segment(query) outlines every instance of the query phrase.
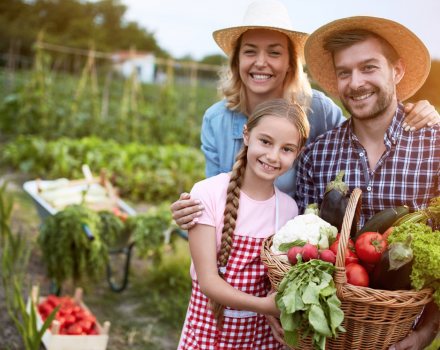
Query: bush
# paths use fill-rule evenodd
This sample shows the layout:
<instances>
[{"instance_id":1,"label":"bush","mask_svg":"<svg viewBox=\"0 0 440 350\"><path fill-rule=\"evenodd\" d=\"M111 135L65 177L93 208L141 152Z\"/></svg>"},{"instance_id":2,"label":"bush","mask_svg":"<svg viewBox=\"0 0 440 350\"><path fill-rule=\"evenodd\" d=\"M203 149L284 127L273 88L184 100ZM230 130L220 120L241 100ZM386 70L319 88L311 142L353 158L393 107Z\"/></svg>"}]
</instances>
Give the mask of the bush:
<instances>
[{"instance_id":1,"label":"bush","mask_svg":"<svg viewBox=\"0 0 440 350\"><path fill-rule=\"evenodd\" d=\"M83 178L81 166L87 163L96 174L104 167L113 184L119 188L122 197L137 200L143 200L153 203L159 203L166 200L175 201L182 192L190 190L194 184L204 178L204 158L202 152L198 149L178 144L163 146L132 143L120 145L113 141L104 141L95 137L76 139L61 138L55 141L46 141L39 137L26 137L22 136L0 147L0 165L8 166L37 178L52 180L63 177L71 179Z\"/></svg>"}]
</instances>

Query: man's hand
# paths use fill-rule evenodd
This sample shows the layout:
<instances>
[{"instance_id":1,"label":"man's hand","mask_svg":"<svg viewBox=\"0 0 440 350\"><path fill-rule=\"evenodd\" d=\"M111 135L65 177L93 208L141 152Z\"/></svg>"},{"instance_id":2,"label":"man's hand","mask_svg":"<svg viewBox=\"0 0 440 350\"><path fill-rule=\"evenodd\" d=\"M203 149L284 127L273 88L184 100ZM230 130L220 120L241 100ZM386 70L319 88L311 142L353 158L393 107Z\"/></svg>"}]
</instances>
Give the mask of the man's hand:
<instances>
[{"instance_id":1,"label":"man's hand","mask_svg":"<svg viewBox=\"0 0 440 350\"><path fill-rule=\"evenodd\" d=\"M194 226L198 220L197 218L202 214L201 210L205 208L198 199L192 200L190 198L190 194L186 193L182 193L179 200L175 202L169 207L172 212L172 217L182 230L187 230Z\"/></svg>"},{"instance_id":2,"label":"man's hand","mask_svg":"<svg viewBox=\"0 0 440 350\"><path fill-rule=\"evenodd\" d=\"M432 301L426 305L422 315L414 330L405 338L399 342L389 348L389 350L421 350L425 348L430 345L436 336L439 331L440 319L440 312L436 304Z\"/></svg>"},{"instance_id":3,"label":"man's hand","mask_svg":"<svg viewBox=\"0 0 440 350\"><path fill-rule=\"evenodd\" d=\"M406 103L404 110L406 116L403 122L402 127L405 131L415 131L420 129L425 126L429 127L435 124L440 123L440 118L439 114L435 109L429 102L425 100L421 100L414 104L410 103Z\"/></svg>"}]
</instances>

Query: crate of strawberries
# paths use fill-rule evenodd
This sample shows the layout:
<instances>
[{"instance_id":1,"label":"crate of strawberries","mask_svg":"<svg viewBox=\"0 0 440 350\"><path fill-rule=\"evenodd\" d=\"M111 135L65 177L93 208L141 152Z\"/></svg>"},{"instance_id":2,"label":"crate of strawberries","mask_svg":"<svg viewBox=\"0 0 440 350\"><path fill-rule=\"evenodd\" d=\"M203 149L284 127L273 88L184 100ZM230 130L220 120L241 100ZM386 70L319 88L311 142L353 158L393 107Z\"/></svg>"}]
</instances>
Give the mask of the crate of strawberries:
<instances>
[{"instance_id":1,"label":"crate of strawberries","mask_svg":"<svg viewBox=\"0 0 440 350\"><path fill-rule=\"evenodd\" d=\"M57 309L55 318L50 327L46 331L42 339L43 343L48 350L75 350L79 349L86 350L105 350L108 342L108 334L110 326L110 322L104 322L103 326L98 322L96 318L82 301L82 289L77 287L73 298L67 296L59 297L53 295L37 298L38 290L37 286L32 288L32 295L33 307L36 309L38 329L41 329L48 316ZM30 299L28 305L30 307Z\"/></svg>"}]
</instances>

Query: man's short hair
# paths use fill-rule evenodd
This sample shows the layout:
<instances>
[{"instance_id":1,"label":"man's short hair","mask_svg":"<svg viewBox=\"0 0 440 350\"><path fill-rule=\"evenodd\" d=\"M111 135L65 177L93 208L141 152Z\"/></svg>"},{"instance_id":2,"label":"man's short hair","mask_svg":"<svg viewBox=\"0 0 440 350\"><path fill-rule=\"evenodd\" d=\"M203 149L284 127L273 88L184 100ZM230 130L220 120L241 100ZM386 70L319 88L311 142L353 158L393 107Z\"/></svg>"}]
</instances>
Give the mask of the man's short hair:
<instances>
[{"instance_id":1,"label":"man's short hair","mask_svg":"<svg viewBox=\"0 0 440 350\"><path fill-rule=\"evenodd\" d=\"M387 59L390 66L394 65L400 57L394 48L389 42L379 35L370 31L364 30L350 30L346 31L332 34L323 40L324 44L323 46L325 50L329 51L333 54L337 50L349 47L354 44L365 41L370 38L374 38L378 40L381 44L383 51L383 53Z\"/></svg>"}]
</instances>

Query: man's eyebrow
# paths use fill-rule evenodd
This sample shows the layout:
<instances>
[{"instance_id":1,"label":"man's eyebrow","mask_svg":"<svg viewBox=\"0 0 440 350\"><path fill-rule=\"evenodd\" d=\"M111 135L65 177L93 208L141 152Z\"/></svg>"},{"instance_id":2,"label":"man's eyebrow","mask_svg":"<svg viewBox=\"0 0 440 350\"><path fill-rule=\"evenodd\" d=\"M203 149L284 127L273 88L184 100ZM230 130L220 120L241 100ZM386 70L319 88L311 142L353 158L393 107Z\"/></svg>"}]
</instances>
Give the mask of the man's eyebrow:
<instances>
[{"instance_id":1,"label":"man's eyebrow","mask_svg":"<svg viewBox=\"0 0 440 350\"><path fill-rule=\"evenodd\" d=\"M359 63L360 65L364 65L370 63L375 63L379 62L379 60L375 58L371 58L364 60ZM341 66L337 66L336 65L335 70L345 69L346 67L343 65L339 65Z\"/></svg>"}]
</instances>

